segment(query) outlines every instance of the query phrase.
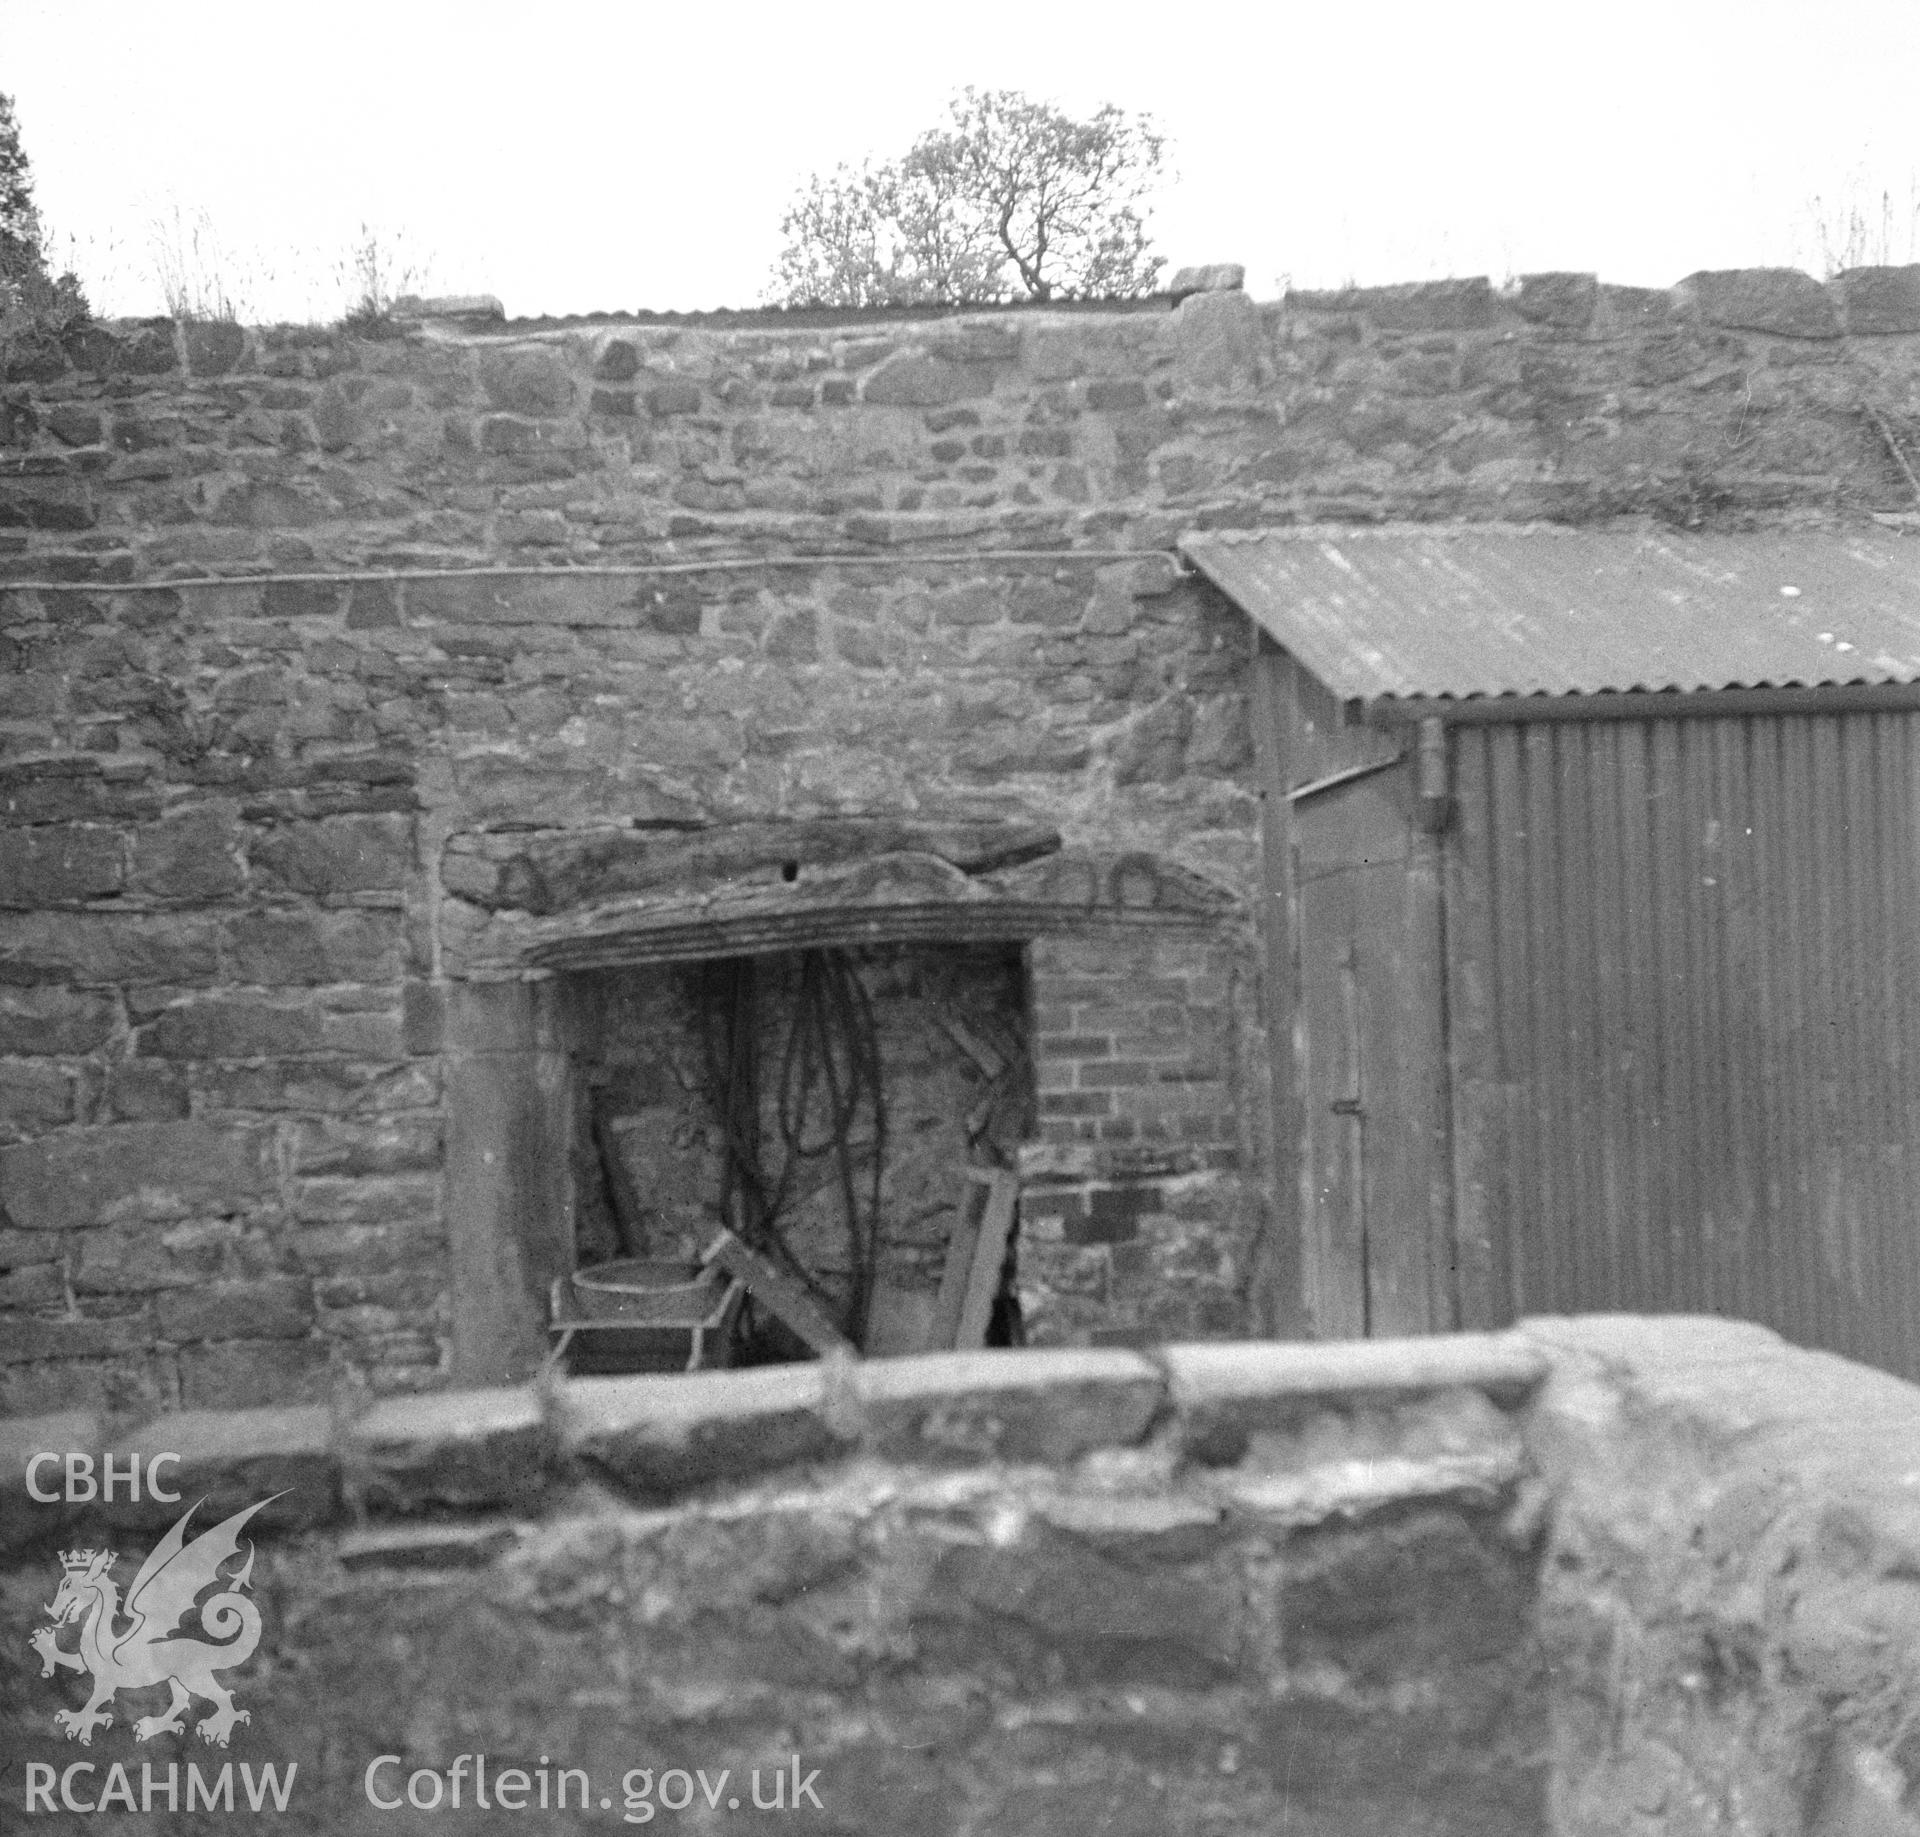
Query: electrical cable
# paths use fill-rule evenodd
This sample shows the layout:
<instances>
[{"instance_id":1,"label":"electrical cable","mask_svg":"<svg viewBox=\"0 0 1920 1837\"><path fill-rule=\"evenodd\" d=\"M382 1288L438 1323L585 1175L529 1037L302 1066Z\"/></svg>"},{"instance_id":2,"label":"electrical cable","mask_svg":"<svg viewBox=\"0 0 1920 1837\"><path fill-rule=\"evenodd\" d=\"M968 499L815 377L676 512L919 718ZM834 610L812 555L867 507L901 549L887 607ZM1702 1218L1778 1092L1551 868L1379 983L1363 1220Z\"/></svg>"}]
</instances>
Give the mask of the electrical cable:
<instances>
[{"instance_id":1,"label":"electrical cable","mask_svg":"<svg viewBox=\"0 0 1920 1837\"><path fill-rule=\"evenodd\" d=\"M290 571L127 580L44 581L34 580L0 581L0 592L108 594L289 584L351 585L356 583L501 578L632 578L749 571L758 568L792 568L885 565L906 570L922 565L970 565L984 562L1107 563L1161 558L1172 563L1178 579L1193 577L1180 551L1170 548L983 548L961 551L917 551L902 547L891 549L731 556L647 563Z\"/></svg>"},{"instance_id":2,"label":"electrical cable","mask_svg":"<svg viewBox=\"0 0 1920 1837\"><path fill-rule=\"evenodd\" d=\"M857 1345L865 1342L877 1270L885 1159L886 1113L877 1026L870 998L849 951L820 948L799 953L773 1108L773 1121L783 1152L777 1177L768 1180L762 1115L761 1012L754 959L731 959L707 965L702 994L709 1087L723 1137L721 1212L751 1246L770 1256L824 1304L842 1306L847 1334ZM836 1297L793 1251L783 1226L801 1166L832 1154L845 1234L849 1282L845 1298ZM863 1207L856 1171L856 1129L863 1108L872 1121L871 1186Z\"/></svg>"}]
</instances>

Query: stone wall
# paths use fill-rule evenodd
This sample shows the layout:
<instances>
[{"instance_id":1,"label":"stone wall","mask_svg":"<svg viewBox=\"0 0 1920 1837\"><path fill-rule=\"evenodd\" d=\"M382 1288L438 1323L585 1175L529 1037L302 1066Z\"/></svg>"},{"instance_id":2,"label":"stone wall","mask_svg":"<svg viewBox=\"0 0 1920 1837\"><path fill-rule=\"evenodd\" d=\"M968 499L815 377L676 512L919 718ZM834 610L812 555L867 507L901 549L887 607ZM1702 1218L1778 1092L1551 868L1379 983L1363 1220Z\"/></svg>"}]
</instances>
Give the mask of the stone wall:
<instances>
[{"instance_id":1,"label":"stone wall","mask_svg":"<svg viewBox=\"0 0 1920 1837\"><path fill-rule=\"evenodd\" d=\"M1657 1830L1667 1837L1726 1832L1810 1833L1812 1837L1912 1837L1920 1821L1920 1390L1839 1357L1785 1346L1767 1330L1739 1322L1675 1323L1617 1318L1529 1323L1528 1337L1547 1351L1554 1371L1533 1409L1527 1438L1549 1524L1538 1625L1556 1685L1552 1828L1561 1837Z\"/></svg>"},{"instance_id":2,"label":"stone wall","mask_svg":"<svg viewBox=\"0 0 1920 1837\"><path fill-rule=\"evenodd\" d=\"M1920 1828L1920 1673L1914 1669L1920 1390L1753 1328L1701 1319L1532 1321L1506 1334L1318 1347L1243 1344L959 1355L393 1398L346 1417L314 1407L168 1415L128 1428L83 1413L8 1422L0 1436L0 1725L13 1764L0 1788L25 1829L80 1827L72 1800L139 1810L144 1780L204 1778L287 1779L286 1829L333 1832L394 1828L367 1792L445 1794L466 1755L529 1774L526 1829L613 1828L727 1768L744 1805L753 1769L813 1780L812 1828L849 1833L1176 1833L1261 1829L1624 1837L1642 1832L1907 1837ZM44 1679L30 1644L69 1547L115 1549L119 1584L184 1505L129 1499L126 1474L159 1453L198 1530L259 1500L249 1586L264 1623L259 1651L225 1677L250 1717L223 1748L130 1724L163 1708L160 1690L126 1691L84 1748L54 1727L87 1693L71 1670ZM115 1499L34 1503L23 1484L38 1453L40 1491L61 1492L67 1454L119 1477ZM593 1803L538 1807L539 1768L584 1771ZM728 1823L696 1802L685 1829Z\"/></svg>"},{"instance_id":3,"label":"stone wall","mask_svg":"<svg viewBox=\"0 0 1920 1837\"><path fill-rule=\"evenodd\" d=\"M85 1749L59 1736L52 1714L84 1702L84 1680L42 1681L29 1641L60 1570L55 1546L138 1548L181 1509L127 1501L74 1511L23 1502L24 1461L42 1447L102 1448L100 1425L74 1418L9 1424L0 1469L18 1552L0 1587L0 1654L11 1807L21 1805L26 1771L95 1763L72 1787L90 1800L120 1761L138 1798L141 1765L296 1769L285 1826L334 1833L384 1828L364 1781L379 1756L378 1793L484 1752L490 1775L549 1763L585 1771L594 1804L524 1814L533 1830L619 1827L626 1789L674 1801L671 1770L729 1772L744 1809L754 1768L814 1781L808 1828L852 1833L1171 1832L1268 1828L1308 1812L1322 1829L1528 1836L1540 1828L1549 1745L1539 1652L1529 1628L1537 1555L1509 1523L1524 1465L1515 1411L1543 1367L1525 1345L1473 1341L1308 1353L1263 1348L1008 1352L666 1378L579 1379L546 1399L527 1389L391 1400L338 1427L316 1409L161 1418L116 1443L121 1472L136 1453L180 1452L168 1485L212 1500L195 1524L269 1493L251 1588L270 1624L258 1656L229 1677L250 1717L223 1751L174 1733L133 1741L134 1694ZM724 1809L686 1815L687 1828L720 1828Z\"/></svg>"},{"instance_id":4,"label":"stone wall","mask_svg":"<svg viewBox=\"0 0 1920 1837\"><path fill-rule=\"evenodd\" d=\"M1917 425L1920 270L1864 270L1824 288L1798 274L1700 275L1667 292L1538 275L1505 293L1468 281L1253 302L1233 290L1110 312L525 324L439 318L372 340L318 329L123 324L7 356L0 443L0 1411L78 1399L132 1408L415 1388L521 1370L540 1350L527 1313L571 1236L570 1185L539 1146L565 1137L564 1053L495 985L605 968L622 927L669 926L696 957L799 923L778 884L789 861L814 922L873 897L980 940L1027 943L1045 1116L1028 1167L1034 1318L1066 1340L1261 1329L1298 1313L1259 1201L1273 1179L1252 916L1258 879L1243 619L1163 554L1184 527L1386 517L1659 517L1681 525L1907 513L1912 495L1889 447ZM1088 950L1167 989L1134 1021L1085 991ZM760 903L729 932L671 905L724 893ZM493 1135L520 1144L505 1187L485 1158Z\"/></svg>"}]
</instances>

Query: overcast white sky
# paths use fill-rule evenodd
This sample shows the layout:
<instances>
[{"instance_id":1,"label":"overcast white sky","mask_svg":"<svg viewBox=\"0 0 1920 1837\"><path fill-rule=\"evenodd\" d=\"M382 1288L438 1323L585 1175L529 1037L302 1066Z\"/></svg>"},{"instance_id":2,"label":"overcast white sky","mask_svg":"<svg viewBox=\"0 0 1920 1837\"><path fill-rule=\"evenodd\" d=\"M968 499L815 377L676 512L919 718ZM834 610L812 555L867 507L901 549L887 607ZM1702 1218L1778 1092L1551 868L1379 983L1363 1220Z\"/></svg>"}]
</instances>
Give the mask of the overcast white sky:
<instances>
[{"instance_id":1,"label":"overcast white sky","mask_svg":"<svg viewBox=\"0 0 1920 1837\"><path fill-rule=\"evenodd\" d=\"M1578 8L1534 0L1057 5L1051 0L797 0L785 6L394 0L287 6L270 0L0 0L0 91L12 93L57 256L71 250L102 312L160 311L152 245L162 222L218 245L210 260L251 319L338 317L349 294L339 272L364 222L424 272L422 292L495 292L513 315L757 304L768 281L783 205L807 171L902 150L962 85L1017 88L1079 112L1109 101L1153 114L1169 137L1176 176L1156 202L1156 246L1174 264L1237 259L1260 298L1283 288L1574 267L1622 282L1665 286L1700 267L1820 263L1810 199L1894 200L1893 260L1920 257L1911 233L1920 163L1920 9L1909 0L1619 0Z\"/></svg>"}]
</instances>

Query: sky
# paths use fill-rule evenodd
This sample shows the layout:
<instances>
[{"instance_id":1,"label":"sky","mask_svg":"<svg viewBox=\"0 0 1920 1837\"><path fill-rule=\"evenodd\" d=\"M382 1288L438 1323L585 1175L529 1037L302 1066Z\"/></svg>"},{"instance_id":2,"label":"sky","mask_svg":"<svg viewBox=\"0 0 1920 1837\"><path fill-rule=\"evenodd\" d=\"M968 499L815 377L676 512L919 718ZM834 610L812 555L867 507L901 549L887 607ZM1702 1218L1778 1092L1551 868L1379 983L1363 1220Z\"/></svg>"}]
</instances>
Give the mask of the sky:
<instances>
[{"instance_id":1,"label":"sky","mask_svg":"<svg viewBox=\"0 0 1920 1837\"><path fill-rule=\"evenodd\" d=\"M0 92L12 94L56 262L76 266L104 315L164 311L164 278L231 299L243 319L336 319L352 301L370 238L392 292L494 293L512 316L758 305L767 293L783 209L807 173L902 151L964 85L1021 90L1079 115L1108 102L1151 115L1168 139L1169 178L1152 199L1154 246L1171 264L1240 261L1257 298L1300 288L1577 268L1619 282L1664 287L1701 268L1780 264L1820 271L1851 210L1869 220L1868 259L1920 260L1920 6L1877 0L1610 0L1602 8L1468 0L1059 5L1050 0L791 0L784 6L391 0L288 7L256 0L0 0Z\"/></svg>"}]
</instances>

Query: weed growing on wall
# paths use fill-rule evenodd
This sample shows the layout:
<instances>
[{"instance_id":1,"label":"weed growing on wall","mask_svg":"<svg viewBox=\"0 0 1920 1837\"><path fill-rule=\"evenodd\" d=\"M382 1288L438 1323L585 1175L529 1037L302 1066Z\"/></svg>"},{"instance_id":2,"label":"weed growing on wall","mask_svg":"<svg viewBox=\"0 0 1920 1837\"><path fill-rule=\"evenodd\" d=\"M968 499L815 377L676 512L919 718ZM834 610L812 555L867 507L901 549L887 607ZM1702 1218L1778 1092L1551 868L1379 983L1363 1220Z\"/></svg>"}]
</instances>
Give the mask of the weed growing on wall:
<instances>
[{"instance_id":1,"label":"weed growing on wall","mask_svg":"<svg viewBox=\"0 0 1920 1837\"><path fill-rule=\"evenodd\" d=\"M205 207L185 213L177 202L152 222L149 238L150 265L169 316L183 322L237 322L255 317L253 297L257 280L274 278L270 270L262 276L253 264L236 257L225 244Z\"/></svg>"},{"instance_id":2,"label":"weed growing on wall","mask_svg":"<svg viewBox=\"0 0 1920 1837\"><path fill-rule=\"evenodd\" d=\"M362 222L347 255L335 264L335 274L347 297L347 306L340 322L342 329L363 337L382 337L392 329L395 302L423 285L425 264L406 249L404 233L384 230Z\"/></svg>"},{"instance_id":3,"label":"weed growing on wall","mask_svg":"<svg viewBox=\"0 0 1920 1837\"><path fill-rule=\"evenodd\" d=\"M1840 190L1813 195L1807 206L1808 224L1824 278L1829 279L1856 267L1897 265L1912 262L1920 251L1920 174L1910 173L1903 192L1887 185L1873 186L1863 171L1855 174Z\"/></svg>"}]
</instances>

